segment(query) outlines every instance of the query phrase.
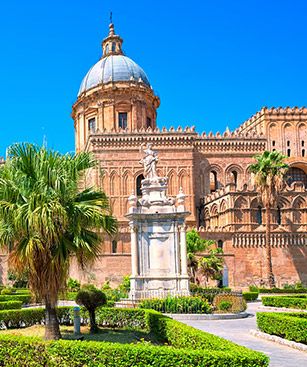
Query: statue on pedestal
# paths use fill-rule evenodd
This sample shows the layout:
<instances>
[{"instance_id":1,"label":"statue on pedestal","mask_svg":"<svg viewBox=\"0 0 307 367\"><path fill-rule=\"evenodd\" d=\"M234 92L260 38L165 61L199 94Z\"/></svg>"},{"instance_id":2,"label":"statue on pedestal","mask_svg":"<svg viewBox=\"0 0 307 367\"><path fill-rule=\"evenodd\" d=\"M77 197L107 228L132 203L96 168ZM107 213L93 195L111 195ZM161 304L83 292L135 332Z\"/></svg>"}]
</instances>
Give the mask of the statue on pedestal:
<instances>
[{"instance_id":1,"label":"statue on pedestal","mask_svg":"<svg viewBox=\"0 0 307 367\"><path fill-rule=\"evenodd\" d=\"M144 177L150 179L159 177L158 176L156 170L156 166L158 159L158 157L157 152L152 150L152 144L148 142L146 149L144 149L144 144L141 145L140 150L144 155L144 157L138 162L144 166Z\"/></svg>"}]
</instances>

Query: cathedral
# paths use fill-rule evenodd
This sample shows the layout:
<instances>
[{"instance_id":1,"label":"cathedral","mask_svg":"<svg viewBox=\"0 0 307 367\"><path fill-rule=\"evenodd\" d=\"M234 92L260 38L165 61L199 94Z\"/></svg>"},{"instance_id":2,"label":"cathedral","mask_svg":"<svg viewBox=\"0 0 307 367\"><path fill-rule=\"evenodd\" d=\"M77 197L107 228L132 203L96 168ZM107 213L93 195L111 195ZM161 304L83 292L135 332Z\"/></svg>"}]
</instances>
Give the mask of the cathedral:
<instances>
[{"instance_id":1,"label":"cathedral","mask_svg":"<svg viewBox=\"0 0 307 367\"><path fill-rule=\"evenodd\" d=\"M228 129L222 133L199 133L192 127L159 128L156 123L157 113L160 101L142 68L124 54L122 47L123 39L115 33L114 25L110 23L108 36L102 41L102 57L86 74L81 84L77 99L72 108L75 131L76 152L85 151L91 152L100 164L84 177L84 184L100 187L108 195L114 216L118 219L119 231L115 238L103 238L103 252L90 270L82 274L74 266L70 275L85 281L92 281L100 285L107 280L114 285L121 281L122 277L131 273L130 231L126 215L128 211L128 197L133 193L139 197L143 171L140 150L140 145L151 143L159 155L157 170L159 176L168 178L168 196L175 197L181 188L186 196L186 206L190 213L186 221L188 229L196 228L203 238L215 240L217 246L223 249L224 264L223 284L235 288L243 288L253 284L259 284L265 276L265 228L263 224L266 213L255 189L248 168L253 161L253 156L267 150L277 150L286 155L290 168L285 177L285 188L280 196L278 205L272 212L272 263L277 285L299 282L307 283L307 107L263 108L232 132Z\"/></svg>"}]
</instances>

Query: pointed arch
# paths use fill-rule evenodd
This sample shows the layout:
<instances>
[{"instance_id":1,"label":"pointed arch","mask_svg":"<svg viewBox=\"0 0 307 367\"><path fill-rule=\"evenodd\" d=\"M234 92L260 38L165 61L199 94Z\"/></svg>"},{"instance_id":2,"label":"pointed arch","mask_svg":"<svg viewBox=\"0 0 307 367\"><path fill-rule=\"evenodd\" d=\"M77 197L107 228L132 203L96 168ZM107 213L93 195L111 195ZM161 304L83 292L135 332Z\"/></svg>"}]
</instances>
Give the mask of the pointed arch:
<instances>
[{"instance_id":1,"label":"pointed arch","mask_svg":"<svg viewBox=\"0 0 307 367\"><path fill-rule=\"evenodd\" d=\"M132 190L134 190L132 183L133 181L133 176L131 172L131 171L128 170L124 172L122 180L123 194L124 195L126 196L131 194Z\"/></svg>"},{"instance_id":2,"label":"pointed arch","mask_svg":"<svg viewBox=\"0 0 307 367\"><path fill-rule=\"evenodd\" d=\"M220 205L220 210L218 211L222 212L225 212L227 209L227 205L226 200L222 200L221 204Z\"/></svg>"},{"instance_id":3,"label":"pointed arch","mask_svg":"<svg viewBox=\"0 0 307 367\"><path fill-rule=\"evenodd\" d=\"M186 170L185 171L184 169L179 172L179 187L182 187L184 193L188 194L190 193L189 184L189 176Z\"/></svg>"},{"instance_id":4,"label":"pointed arch","mask_svg":"<svg viewBox=\"0 0 307 367\"><path fill-rule=\"evenodd\" d=\"M111 196L118 195L119 193L119 176L117 172L113 170L110 176L110 189L109 191Z\"/></svg>"},{"instance_id":5,"label":"pointed arch","mask_svg":"<svg viewBox=\"0 0 307 367\"><path fill-rule=\"evenodd\" d=\"M229 183L233 183L237 186L241 186L243 179L244 171L242 167L236 164L232 164L228 166L225 171L225 180L226 184Z\"/></svg>"},{"instance_id":6,"label":"pointed arch","mask_svg":"<svg viewBox=\"0 0 307 367\"><path fill-rule=\"evenodd\" d=\"M293 223L296 224L301 225L299 224L305 223L306 209L306 201L303 197L299 195L300 196L295 197L292 203L293 211Z\"/></svg>"},{"instance_id":7,"label":"pointed arch","mask_svg":"<svg viewBox=\"0 0 307 367\"><path fill-rule=\"evenodd\" d=\"M168 179L168 194L171 195L176 195L178 192L177 176L174 170L172 168L167 175Z\"/></svg>"}]
</instances>

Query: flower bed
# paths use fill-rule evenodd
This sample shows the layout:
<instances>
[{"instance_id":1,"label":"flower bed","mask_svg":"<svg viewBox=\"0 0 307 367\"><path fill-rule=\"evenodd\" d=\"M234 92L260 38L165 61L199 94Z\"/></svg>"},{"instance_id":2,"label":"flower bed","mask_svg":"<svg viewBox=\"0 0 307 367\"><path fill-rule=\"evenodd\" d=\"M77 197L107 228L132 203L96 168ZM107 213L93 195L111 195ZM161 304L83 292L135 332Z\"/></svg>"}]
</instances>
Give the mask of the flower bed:
<instances>
[{"instance_id":1,"label":"flower bed","mask_svg":"<svg viewBox=\"0 0 307 367\"><path fill-rule=\"evenodd\" d=\"M299 297L291 296L264 296L266 297L262 297L262 304L265 306L277 307L294 308L300 309L304 310L307 309L307 297L305 296L297 296Z\"/></svg>"},{"instance_id":2,"label":"flower bed","mask_svg":"<svg viewBox=\"0 0 307 367\"><path fill-rule=\"evenodd\" d=\"M264 332L269 334L274 335L285 338L285 339L305 344L307 344L307 313L283 313L257 312L257 325L260 330Z\"/></svg>"},{"instance_id":3,"label":"flower bed","mask_svg":"<svg viewBox=\"0 0 307 367\"><path fill-rule=\"evenodd\" d=\"M96 366L121 367L131 366L140 367L154 366L169 367L185 366L189 367L196 366L221 367L226 365L230 367L263 367L268 366L268 358L263 354L238 345L211 334L198 330L162 315L155 311L140 309L114 309L100 308L97 317L99 324L104 326L123 327L141 329L148 334L152 333L167 346L136 345L130 344L117 344L101 342L58 341L50 342L45 342L37 338L18 337L0 334L0 366L28 366L35 367L44 366L53 367L57 366L66 367L92 367ZM71 315L71 310L67 307L58 309L64 316ZM39 322L43 310L39 309L35 314Z\"/></svg>"},{"instance_id":4,"label":"flower bed","mask_svg":"<svg viewBox=\"0 0 307 367\"><path fill-rule=\"evenodd\" d=\"M168 297L164 299L150 299L142 301L139 305L139 308L148 309L152 309L163 313L190 314L204 314L211 313L211 307L207 301L200 297L193 296L195 297Z\"/></svg>"}]
</instances>

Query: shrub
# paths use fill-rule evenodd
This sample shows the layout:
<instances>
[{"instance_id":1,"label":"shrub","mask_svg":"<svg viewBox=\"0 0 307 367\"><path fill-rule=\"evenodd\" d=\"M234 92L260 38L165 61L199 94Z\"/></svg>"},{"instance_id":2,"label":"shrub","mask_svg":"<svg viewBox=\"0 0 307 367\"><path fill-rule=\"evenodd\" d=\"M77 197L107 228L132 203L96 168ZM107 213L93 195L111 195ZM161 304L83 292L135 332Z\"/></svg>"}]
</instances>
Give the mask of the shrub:
<instances>
[{"instance_id":1,"label":"shrub","mask_svg":"<svg viewBox=\"0 0 307 367\"><path fill-rule=\"evenodd\" d=\"M6 302L0 302L0 310L8 310L17 309L21 309L22 305L22 302L20 301L8 301Z\"/></svg>"},{"instance_id":2,"label":"shrub","mask_svg":"<svg viewBox=\"0 0 307 367\"><path fill-rule=\"evenodd\" d=\"M140 308L147 309L152 309L164 313L173 313L188 314L192 313L195 314L211 313L211 308L207 301L199 297L169 297L162 299L151 299L142 301L139 305Z\"/></svg>"},{"instance_id":3,"label":"shrub","mask_svg":"<svg viewBox=\"0 0 307 367\"><path fill-rule=\"evenodd\" d=\"M128 275L124 276L122 281L120 285L118 287L119 290L127 295L128 295L128 294L130 290L130 277L131 276Z\"/></svg>"},{"instance_id":4,"label":"shrub","mask_svg":"<svg viewBox=\"0 0 307 367\"><path fill-rule=\"evenodd\" d=\"M100 306L105 305L107 301L105 294L94 286L92 285L84 285L78 293L76 297L76 302L80 305L84 306L87 310L89 312L90 320L90 332L93 333L97 332L98 327L97 327L96 323L95 314L96 308Z\"/></svg>"},{"instance_id":5,"label":"shrub","mask_svg":"<svg viewBox=\"0 0 307 367\"><path fill-rule=\"evenodd\" d=\"M228 301L221 301L218 306L219 308L219 310L224 311L229 311L232 307L232 302Z\"/></svg>"},{"instance_id":6,"label":"shrub","mask_svg":"<svg viewBox=\"0 0 307 367\"><path fill-rule=\"evenodd\" d=\"M276 335L292 341L298 342L302 343L307 344L307 313L279 313L257 312L257 324L259 329L264 332L272 335Z\"/></svg>"},{"instance_id":7,"label":"shrub","mask_svg":"<svg viewBox=\"0 0 307 367\"><path fill-rule=\"evenodd\" d=\"M249 287L249 291L251 292L255 292L259 293L259 289L258 286L254 285L250 285Z\"/></svg>"},{"instance_id":8,"label":"shrub","mask_svg":"<svg viewBox=\"0 0 307 367\"><path fill-rule=\"evenodd\" d=\"M5 288L1 290L1 295L12 295L13 293L13 292L12 288Z\"/></svg>"},{"instance_id":9,"label":"shrub","mask_svg":"<svg viewBox=\"0 0 307 367\"><path fill-rule=\"evenodd\" d=\"M32 297L31 294L13 294L9 295L0 295L0 302L13 301L20 301L24 304L29 304L31 300Z\"/></svg>"},{"instance_id":10,"label":"shrub","mask_svg":"<svg viewBox=\"0 0 307 367\"><path fill-rule=\"evenodd\" d=\"M283 296L264 296L266 297L262 297L262 302L264 306L279 307L292 308L303 309L307 309L307 300L306 296L297 297Z\"/></svg>"},{"instance_id":11,"label":"shrub","mask_svg":"<svg viewBox=\"0 0 307 367\"><path fill-rule=\"evenodd\" d=\"M71 278L69 278L67 282L67 287L70 292L78 292L80 290L80 286L81 286L79 281L75 279Z\"/></svg>"},{"instance_id":12,"label":"shrub","mask_svg":"<svg viewBox=\"0 0 307 367\"><path fill-rule=\"evenodd\" d=\"M242 296L243 295L236 294L238 295L230 294L218 294L214 297L213 304L214 308L220 312L222 312L220 305L221 302L227 302L231 303L231 307L226 310L233 313L238 313L243 311L246 310L246 303Z\"/></svg>"},{"instance_id":13,"label":"shrub","mask_svg":"<svg viewBox=\"0 0 307 367\"><path fill-rule=\"evenodd\" d=\"M251 292L243 292L242 294L245 301L254 301L258 299L259 293L260 292L255 292L249 291Z\"/></svg>"}]
</instances>

